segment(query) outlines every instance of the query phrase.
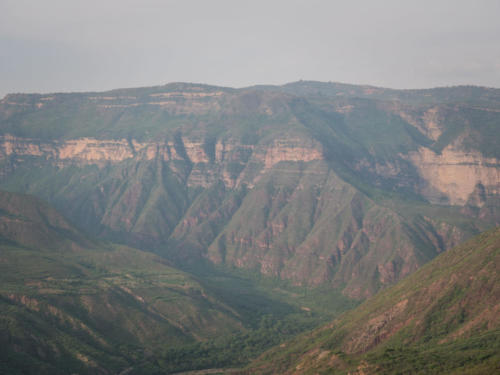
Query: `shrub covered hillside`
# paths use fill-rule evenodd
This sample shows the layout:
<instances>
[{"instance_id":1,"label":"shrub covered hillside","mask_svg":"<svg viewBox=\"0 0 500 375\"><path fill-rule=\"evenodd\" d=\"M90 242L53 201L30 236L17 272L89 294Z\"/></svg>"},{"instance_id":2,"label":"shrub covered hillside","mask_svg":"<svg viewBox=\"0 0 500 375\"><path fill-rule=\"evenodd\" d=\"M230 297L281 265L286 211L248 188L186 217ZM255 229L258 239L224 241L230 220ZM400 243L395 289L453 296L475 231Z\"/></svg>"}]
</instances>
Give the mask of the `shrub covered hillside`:
<instances>
[{"instance_id":1,"label":"shrub covered hillside","mask_svg":"<svg viewBox=\"0 0 500 375\"><path fill-rule=\"evenodd\" d=\"M474 238L466 243L443 254L410 276L324 327L295 339L261 356L247 373L272 374L453 374L489 374L500 373L500 227Z\"/></svg>"}]
</instances>

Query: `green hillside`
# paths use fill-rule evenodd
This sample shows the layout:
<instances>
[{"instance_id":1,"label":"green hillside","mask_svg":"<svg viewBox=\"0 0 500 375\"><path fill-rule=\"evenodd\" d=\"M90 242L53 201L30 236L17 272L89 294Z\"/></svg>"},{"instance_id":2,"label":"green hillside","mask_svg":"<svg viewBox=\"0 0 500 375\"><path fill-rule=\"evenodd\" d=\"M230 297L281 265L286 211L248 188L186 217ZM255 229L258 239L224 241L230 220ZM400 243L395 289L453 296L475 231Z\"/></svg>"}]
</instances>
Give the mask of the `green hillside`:
<instances>
[{"instance_id":1,"label":"green hillside","mask_svg":"<svg viewBox=\"0 0 500 375\"><path fill-rule=\"evenodd\" d=\"M441 255L410 276L324 327L295 339L261 356L247 373L276 374L486 374L498 373L500 366L500 279L500 228L481 235Z\"/></svg>"},{"instance_id":2,"label":"green hillside","mask_svg":"<svg viewBox=\"0 0 500 375\"><path fill-rule=\"evenodd\" d=\"M139 250L88 240L53 209L30 196L1 192L0 197L0 221L1 235L0 256L1 294L2 370L34 372L40 366L38 373L67 373L70 369L87 373L117 371L158 352L159 348L178 346L243 329L238 313L209 296L201 285L191 277L169 266L165 260Z\"/></svg>"},{"instance_id":3,"label":"green hillside","mask_svg":"<svg viewBox=\"0 0 500 375\"><path fill-rule=\"evenodd\" d=\"M316 292L305 295L271 281L263 282L205 267L201 279L172 267L168 261L150 253L124 246L88 239L54 209L32 196L0 192L0 342L3 349L0 355L0 373L15 374L118 373L122 371L139 374L164 373L210 367L243 365L263 351L353 306L353 302L333 292L328 299L319 303L315 301Z\"/></svg>"}]
</instances>

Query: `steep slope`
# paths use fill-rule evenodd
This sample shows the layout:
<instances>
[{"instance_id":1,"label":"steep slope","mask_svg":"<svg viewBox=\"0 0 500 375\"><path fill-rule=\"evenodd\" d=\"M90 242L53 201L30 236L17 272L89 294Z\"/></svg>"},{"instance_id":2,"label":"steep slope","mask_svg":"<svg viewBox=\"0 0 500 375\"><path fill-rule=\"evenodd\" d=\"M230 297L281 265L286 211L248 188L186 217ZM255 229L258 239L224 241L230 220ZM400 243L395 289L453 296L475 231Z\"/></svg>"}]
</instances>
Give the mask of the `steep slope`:
<instances>
[{"instance_id":1,"label":"steep slope","mask_svg":"<svg viewBox=\"0 0 500 375\"><path fill-rule=\"evenodd\" d=\"M75 250L84 247L90 247L94 244L73 227L66 219L59 214L56 210L32 196L21 194L16 194L0 191L0 244L13 244L35 248L66 248Z\"/></svg>"},{"instance_id":2,"label":"steep slope","mask_svg":"<svg viewBox=\"0 0 500 375\"><path fill-rule=\"evenodd\" d=\"M338 287L350 296L363 297L403 277L443 251L482 230L500 223L500 156L498 152L499 90L464 87L409 91L390 90L347 85L303 82L277 87L235 89L180 83L149 88L118 90L102 93L35 95L7 95L0 103L0 188L33 194L48 201L93 235L156 251L183 265L205 258L228 267L248 268L266 275L289 280L296 285L316 285L326 283Z\"/></svg>"},{"instance_id":3,"label":"steep slope","mask_svg":"<svg viewBox=\"0 0 500 375\"><path fill-rule=\"evenodd\" d=\"M385 374L408 373L436 374L459 373L475 374L498 373L500 360L500 228L481 235L441 255L404 280L374 297L329 325L294 340L262 356L248 373L277 374L314 374L318 373L345 374Z\"/></svg>"}]
</instances>

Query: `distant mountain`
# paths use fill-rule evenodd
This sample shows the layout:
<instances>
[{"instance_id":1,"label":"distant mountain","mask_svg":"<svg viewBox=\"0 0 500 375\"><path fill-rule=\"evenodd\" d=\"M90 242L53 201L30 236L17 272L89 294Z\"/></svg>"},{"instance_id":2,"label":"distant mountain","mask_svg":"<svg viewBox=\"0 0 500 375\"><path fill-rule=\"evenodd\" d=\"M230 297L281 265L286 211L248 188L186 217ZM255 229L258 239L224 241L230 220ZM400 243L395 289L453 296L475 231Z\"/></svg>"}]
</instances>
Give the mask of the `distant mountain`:
<instances>
[{"instance_id":1,"label":"distant mountain","mask_svg":"<svg viewBox=\"0 0 500 375\"><path fill-rule=\"evenodd\" d=\"M332 82L304 81L298 81L284 85L279 88L286 92L301 96L306 96L310 98L319 99L323 97L336 98L342 97L347 98L361 98L391 101L397 101L408 104L419 105L439 105L448 104L475 105L485 108L498 108L500 99L500 90L495 88L491 88L475 86L457 86L441 87L429 89L414 89L400 90L364 85L356 85ZM274 86L268 86L270 89Z\"/></svg>"},{"instance_id":2,"label":"distant mountain","mask_svg":"<svg viewBox=\"0 0 500 375\"><path fill-rule=\"evenodd\" d=\"M253 374L452 374L492 374L500 372L500 228L481 235L441 255L410 276L382 292L332 323L309 334L303 335L261 356L246 373Z\"/></svg>"},{"instance_id":3,"label":"distant mountain","mask_svg":"<svg viewBox=\"0 0 500 375\"><path fill-rule=\"evenodd\" d=\"M297 286L330 285L355 298L363 298L403 278L440 253L487 228L500 224L500 90L477 87L455 87L424 90L395 90L322 82L298 82L281 86L267 86L237 89L182 83L146 88L115 90L103 93L7 95L0 103L0 188L43 198L92 235L157 252L183 267L207 260L212 263L290 281Z\"/></svg>"}]
</instances>

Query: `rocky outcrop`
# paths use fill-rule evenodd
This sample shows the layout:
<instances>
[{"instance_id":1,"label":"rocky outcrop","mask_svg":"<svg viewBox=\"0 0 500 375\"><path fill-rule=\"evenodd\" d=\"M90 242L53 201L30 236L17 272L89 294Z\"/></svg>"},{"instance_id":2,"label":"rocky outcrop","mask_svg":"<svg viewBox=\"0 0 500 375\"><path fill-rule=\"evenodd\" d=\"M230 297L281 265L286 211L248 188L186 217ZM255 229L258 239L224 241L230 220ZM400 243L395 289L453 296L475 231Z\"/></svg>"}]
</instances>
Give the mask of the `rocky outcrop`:
<instances>
[{"instance_id":1,"label":"rocky outcrop","mask_svg":"<svg viewBox=\"0 0 500 375\"><path fill-rule=\"evenodd\" d=\"M410 124L415 127L423 134L428 138L436 142L443 133L443 127L441 123L443 119L444 115L440 113L440 109L438 105L430 108L419 114L414 114L409 111L400 110L396 109L395 111L399 116ZM396 106L397 109L400 106Z\"/></svg>"},{"instance_id":2,"label":"rocky outcrop","mask_svg":"<svg viewBox=\"0 0 500 375\"><path fill-rule=\"evenodd\" d=\"M245 168L247 163L254 164L262 164L262 173L280 162L307 162L323 159L322 151L319 144L311 140L302 140L298 138L284 138L273 141L271 145L247 145L233 139L217 141L214 146L213 160L207 153L207 148L203 140L192 140L186 137L182 137L177 141L160 141L140 142L134 139L101 140L90 138L85 138L46 142L34 139L15 137L11 135L0 136L0 158L29 156L51 161L58 164L73 163L80 165L104 165L108 163L117 163L132 159L142 161L149 161L159 159L166 162L176 160L185 161L193 165L193 169L188 181L188 186L197 186L208 187L216 181L221 180L225 182L227 186L234 187L239 185L243 178L238 178ZM246 182L252 184L252 179L257 176L248 177Z\"/></svg>"},{"instance_id":3,"label":"rocky outcrop","mask_svg":"<svg viewBox=\"0 0 500 375\"><path fill-rule=\"evenodd\" d=\"M284 139L275 139L272 144L262 149L260 154L256 155L256 159L263 162L266 169L269 169L278 163L284 161L303 162L307 162L315 160L322 160L323 158L322 152L319 144L315 142L306 140L306 141L296 138L289 139L284 138Z\"/></svg>"},{"instance_id":4,"label":"rocky outcrop","mask_svg":"<svg viewBox=\"0 0 500 375\"><path fill-rule=\"evenodd\" d=\"M126 140L103 140L103 141L87 138L82 139L68 140L55 145L53 151L56 157L61 160L77 160L90 163L104 161L111 161L115 162L124 160L133 157L133 153Z\"/></svg>"},{"instance_id":5,"label":"rocky outcrop","mask_svg":"<svg viewBox=\"0 0 500 375\"><path fill-rule=\"evenodd\" d=\"M411 152L408 156L411 161L426 184L422 187L421 192L431 203L445 203L462 206L466 204L478 185L482 186L487 195L500 195L500 160L493 158L486 158L477 151L465 151L458 149L453 145L449 145L439 154L426 147L421 147L415 152Z\"/></svg>"}]
</instances>

